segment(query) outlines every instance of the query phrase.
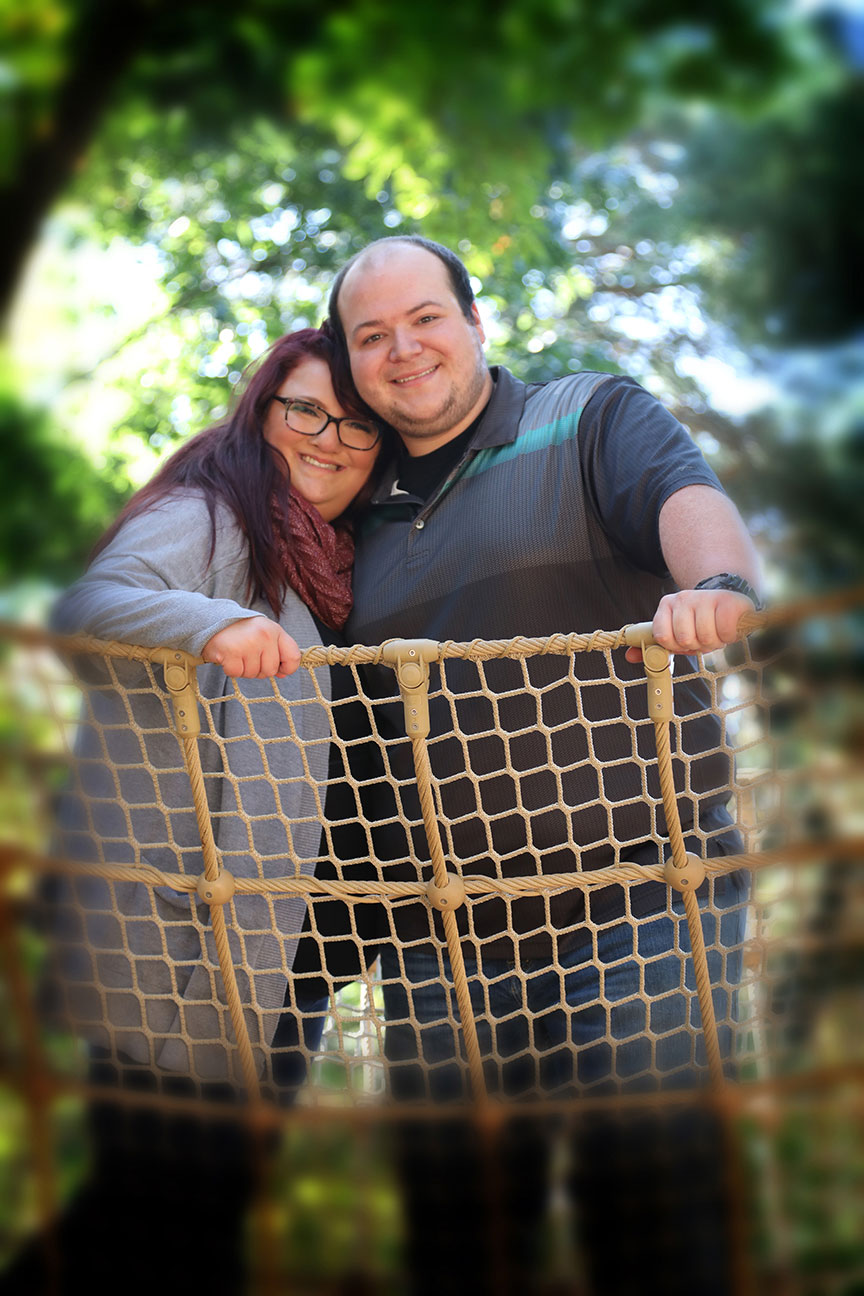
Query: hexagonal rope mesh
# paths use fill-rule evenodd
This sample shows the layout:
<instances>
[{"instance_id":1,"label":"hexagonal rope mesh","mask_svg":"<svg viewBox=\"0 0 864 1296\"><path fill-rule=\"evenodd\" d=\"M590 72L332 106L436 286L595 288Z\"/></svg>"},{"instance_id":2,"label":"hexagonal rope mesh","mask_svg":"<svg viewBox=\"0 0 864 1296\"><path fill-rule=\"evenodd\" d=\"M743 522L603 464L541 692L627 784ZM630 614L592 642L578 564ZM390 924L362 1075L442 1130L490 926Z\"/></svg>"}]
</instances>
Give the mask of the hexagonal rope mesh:
<instances>
[{"instance_id":1,"label":"hexagonal rope mesh","mask_svg":"<svg viewBox=\"0 0 864 1296\"><path fill-rule=\"evenodd\" d=\"M819 1146L860 1177L863 1154L836 1132L863 1058L853 1018L860 1009L861 824L852 733L859 704L838 675L819 676L819 633L847 634L854 594L744 619L741 642L711 658L669 658L644 625L585 635L461 644L420 641L306 651L301 700L287 702L276 680L222 680L218 694L204 695L189 655L5 627L6 760L3 919L7 1013L5 1087L29 1123L36 1213L53 1214L57 1171L57 1103L64 1099L178 1109L205 1099L272 1130L327 1118L359 1129L411 1113L427 1121L463 1108L485 1128L500 1128L533 1101L560 1116L648 1103L712 1104L745 1138L736 1155L752 1235L737 1245L756 1275L793 1268L801 1238L788 1225L779 1129L795 1126L796 1103L813 1100L830 1126ZM351 676L330 702L330 671ZM625 661L626 646L642 647L642 663ZM834 1123L818 1100L830 1091Z\"/></svg>"}]
</instances>

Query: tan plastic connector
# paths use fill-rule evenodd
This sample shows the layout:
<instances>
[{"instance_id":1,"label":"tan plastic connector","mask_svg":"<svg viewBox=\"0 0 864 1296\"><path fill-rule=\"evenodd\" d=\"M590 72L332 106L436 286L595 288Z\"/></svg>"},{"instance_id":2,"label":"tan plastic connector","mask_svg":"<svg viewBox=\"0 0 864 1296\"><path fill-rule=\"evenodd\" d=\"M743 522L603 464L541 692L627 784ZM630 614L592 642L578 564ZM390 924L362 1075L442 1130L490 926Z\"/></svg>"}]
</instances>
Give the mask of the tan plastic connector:
<instances>
[{"instance_id":1,"label":"tan plastic connector","mask_svg":"<svg viewBox=\"0 0 864 1296\"><path fill-rule=\"evenodd\" d=\"M634 624L624 628L624 641L628 647L641 648L647 678L648 700L648 716L654 720L670 720L674 718L673 692L670 652L654 642L652 622Z\"/></svg>"},{"instance_id":2,"label":"tan plastic connector","mask_svg":"<svg viewBox=\"0 0 864 1296\"><path fill-rule=\"evenodd\" d=\"M448 884L444 887L439 887L431 880L427 885L426 894L431 906L442 911L453 911L462 905L465 900L465 887L462 878L455 874L448 872Z\"/></svg>"},{"instance_id":3,"label":"tan plastic connector","mask_svg":"<svg viewBox=\"0 0 864 1296\"><path fill-rule=\"evenodd\" d=\"M385 642L382 646L381 660L394 668L404 707L406 733L410 737L420 737L429 735L430 725L428 703L429 663L438 659L439 645L434 641L424 639L410 640L393 639Z\"/></svg>"},{"instance_id":4,"label":"tan plastic connector","mask_svg":"<svg viewBox=\"0 0 864 1296\"><path fill-rule=\"evenodd\" d=\"M648 622L630 624L623 628L623 636L625 644L629 647L643 648L647 644L653 644L653 622Z\"/></svg>"},{"instance_id":5,"label":"tan plastic connector","mask_svg":"<svg viewBox=\"0 0 864 1296\"><path fill-rule=\"evenodd\" d=\"M705 879L706 873L706 867L704 861L694 854L688 852L685 857L686 863L680 867L675 865L674 861L671 857L665 862L664 872L666 884L680 891L695 891Z\"/></svg>"},{"instance_id":6,"label":"tan plastic connector","mask_svg":"<svg viewBox=\"0 0 864 1296\"><path fill-rule=\"evenodd\" d=\"M643 661L647 678L648 700L648 715L653 720L671 720L674 716L672 677L671 666L671 655L668 650L655 644L643 647Z\"/></svg>"},{"instance_id":7,"label":"tan plastic connector","mask_svg":"<svg viewBox=\"0 0 864 1296\"><path fill-rule=\"evenodd\" d=\"M202 901L211 905L224 904L234 896L236 888L235 878L231 872L222 868L215 879L208 879L204 872L198 877L196 890L199 897Z\"/></svg>"},{"instance_id":8,"label":"tan plastic connector","mask_svg":"<svg viewBox=\"0 0 864 1296\"><path fill-rule=\"evenodd\" d=\"M163 666L163 673L166 688L171 694L175 724L178 735L185 737L197 736L201 731L200 720L194 683L194 666L190 665L188 655L178 650L165 650L157 658Z\"/></svg>"}]
</instances>

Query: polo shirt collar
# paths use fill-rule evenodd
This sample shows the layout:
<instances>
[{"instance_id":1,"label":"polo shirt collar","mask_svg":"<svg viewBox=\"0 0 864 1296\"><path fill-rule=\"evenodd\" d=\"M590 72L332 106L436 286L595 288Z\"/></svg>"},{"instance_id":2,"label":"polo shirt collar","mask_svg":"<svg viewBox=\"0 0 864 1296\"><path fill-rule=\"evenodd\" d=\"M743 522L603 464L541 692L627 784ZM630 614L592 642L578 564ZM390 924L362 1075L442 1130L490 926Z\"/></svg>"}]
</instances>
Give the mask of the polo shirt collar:
<instances>
[{"instance_id":1,"label":"polo shirt collar","mask_svg":"<svg viewBox=\"0 0 864 1296\"><path fill-rule=\"evenodd\" d=\"M525 403L527 386L502 366L493 366L490 370L495 381L491 396L471 444L471 449L481 449L504 445L515 442Z\"/></svg>"},{"instance_id":2,"label":"polo shirt collar","mask_svg":"<svg viewBox=\"0 0 864 1296\"><path fill-rule=\"evenodd\" d=\"M470 446L471 451L511 444L515 441L524 408L526 396L526 385L502 366L493 366L489 368L495 381L490 399L482 416ZM370 504L399 501L400 494L391 494L398 471L398 457L387 471L372 497Z\"/></svg>"}]
</instances>

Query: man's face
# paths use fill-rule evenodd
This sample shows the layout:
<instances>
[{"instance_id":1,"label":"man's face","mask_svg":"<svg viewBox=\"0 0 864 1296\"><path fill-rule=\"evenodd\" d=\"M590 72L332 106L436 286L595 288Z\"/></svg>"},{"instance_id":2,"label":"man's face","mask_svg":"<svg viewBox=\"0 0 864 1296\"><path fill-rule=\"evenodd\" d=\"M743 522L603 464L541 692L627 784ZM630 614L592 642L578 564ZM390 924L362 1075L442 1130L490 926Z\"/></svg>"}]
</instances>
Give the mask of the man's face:
<instances>
[{"instance_id":1,"label":"man's face","mask_svg":"<svg viewBox=\"0 0 864 1296\"><path fill-rule=\"evenodd\" d=\"M376 249L360 259L345 276L339 295L339 310L345 333L352 373L358 391L367 404L399 431L411 455L427 454L452 439L472 422L487 400L493 385L481 346L485 338L475 304L470 322L464 315L452 289L445 263L424 248L398 243L386 250Z\"/></svg>"}]
</instances>

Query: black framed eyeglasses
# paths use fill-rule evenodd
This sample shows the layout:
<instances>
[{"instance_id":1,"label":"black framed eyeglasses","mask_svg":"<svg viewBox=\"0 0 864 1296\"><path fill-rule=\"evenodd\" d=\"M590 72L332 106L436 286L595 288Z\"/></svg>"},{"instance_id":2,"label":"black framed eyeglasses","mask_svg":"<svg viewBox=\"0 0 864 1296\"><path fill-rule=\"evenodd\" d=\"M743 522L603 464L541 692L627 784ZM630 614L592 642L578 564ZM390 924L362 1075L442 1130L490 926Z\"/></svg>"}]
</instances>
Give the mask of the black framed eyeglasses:
<instances>
[{"instance_id":1,"label":"black framed eyeglasses","mask_svg":"<svg viewBox=\"0 0 864 1296\"><path fill-rule=\"evenodd\" d=\"M347 448L364 451L372 450L381 439L381 428L375 423L350 416L334 417L320 407L302 399L274 395L275 400L283 405L286 424L294 431L302 435L313 437L322 434L330 423L335 424L338 440Z\"/></svg>"}]
</instances>

